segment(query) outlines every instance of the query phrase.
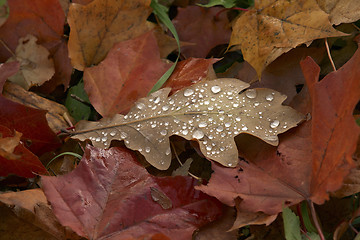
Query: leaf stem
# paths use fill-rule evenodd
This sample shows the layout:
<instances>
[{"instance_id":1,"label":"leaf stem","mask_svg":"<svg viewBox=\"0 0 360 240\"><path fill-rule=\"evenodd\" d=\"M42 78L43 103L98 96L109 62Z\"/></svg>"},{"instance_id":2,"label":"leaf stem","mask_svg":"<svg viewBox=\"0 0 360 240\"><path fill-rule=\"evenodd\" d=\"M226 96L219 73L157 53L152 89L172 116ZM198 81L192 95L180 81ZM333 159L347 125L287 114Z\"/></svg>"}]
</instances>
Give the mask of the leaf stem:
<instances>
[{"instance_id":1,"label":"leaf stem","mask_svg":"<svg viewBox=\"0 0 360 240\"><path fill-rule=\"evenodd\" d=\"M331 55L328 43L327 38L325 38L325 44L328 56L332 66L335 72L336 70L337 72L337 70L334 63L332 58Z\"/></svg>"},{"instance_id":2,"label":"leaf stem","mask_svg":"<svg viewBox=\"0 0 360 240\"><path fill-rule=\"evenodd\" d=\"M316 228L318 232L319 236L321 240L325 240L325 238L321 229L320 224L318 220L314 205L312 201L310 200L308 200L308 203L310 207L312 217Z\"/></svg>"}]
</instances>

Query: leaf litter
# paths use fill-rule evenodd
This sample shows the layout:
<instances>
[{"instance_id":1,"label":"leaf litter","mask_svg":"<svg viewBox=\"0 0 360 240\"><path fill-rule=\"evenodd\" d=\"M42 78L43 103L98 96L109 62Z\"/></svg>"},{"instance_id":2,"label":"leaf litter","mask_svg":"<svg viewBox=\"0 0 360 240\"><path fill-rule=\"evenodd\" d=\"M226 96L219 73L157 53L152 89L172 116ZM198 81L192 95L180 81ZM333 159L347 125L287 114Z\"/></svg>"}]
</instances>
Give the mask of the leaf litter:
<instances>
[{"instance_id":1,"label":"leaf litter","mask_svg":"<svg viewBox=\"0 0 360 240\"><path fill-rule=\"evenodd\" d=\"M180 91L169 97L170 88L162 89L136 102L134 106L126 116L118 114L111 118L104 118L97 122L81 121L77 126L77 131L71 134L73 138L83 140L90 139L95 147L108 148L112 140L123 140L128 148L139 151L151 165L161 170L167 169L171 162L171 151L169 143L169 136L177 135L189 140L195 140L199 143L201 151L206 158L214 160L227 167L236 167L238 160L238 152L233 138L241 133L247 133L253 135L274 146L278 144L278 134L282 133L295 126L303 120L303 115L289 107L280 105L287 97L270 89L245 89L250 85L237 79L224 78L195 84Z\"/></svg>"}]
</instances>

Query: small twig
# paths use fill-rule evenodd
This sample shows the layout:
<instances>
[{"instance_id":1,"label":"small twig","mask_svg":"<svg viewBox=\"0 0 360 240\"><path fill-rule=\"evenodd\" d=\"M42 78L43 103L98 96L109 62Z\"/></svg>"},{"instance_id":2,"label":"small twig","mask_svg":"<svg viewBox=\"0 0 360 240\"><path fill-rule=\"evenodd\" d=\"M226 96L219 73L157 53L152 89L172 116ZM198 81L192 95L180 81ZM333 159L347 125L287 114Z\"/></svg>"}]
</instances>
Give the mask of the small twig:
<instances>
[{"instance_id":1,"label":"small twig","mask_svg":"<svg viewBox=\"0 0 360 240\"><path fill-rule=\"evenodd\" d=\"M360 29L356 24L352 23L353 27L357 29L359 32L360 30Z\"/></svg>"},{"instance_id":2,"label":"small twig","mask_svg":"<svg viewBox=\"0 0 360 240\"><path fill-rule=\"evenodd\" d=\"M357 235L359 233L355 227L353 226L351 222L349 222L349 226Z\"/></svg>"},{"instance_id":3,"label":"small twig","mask_svg":"<svg viewBox=\"0 0 360 240\"><path fill-rule=\"evenodd\" d=\"M72 132L68 130L73 130L76 128L74 126L64 129L62 129L58 132L55 134L59 136L60 135L65 135L63 134L67 135L70 135L71 133Z\"/></svg>"},{"instance_id":4,"label":"small twig","mask_svg":"<svg viewBox=\"0 0 360 240\"><path fill-rule=\"evenodd\" d=\"M325 44L328 56L332 66L335 72L336 70L337 72L335 65L331 56L330 50L329 47L327 40L327 38L325 38Z\"/></svg>"},{"instance_id":5,"label":"small twig","mask_svg":"<svg viewBox=\"0 0 360 240\"><path fill-rule=\"evenodd\" d=\"M16 58L16 56L12 51L2 39L0 39L1 44L2 44L13 57Z\"/></svg>"},{"instance_id":6,"label":"small twig","mask_svg":"<svg viewBox=\"0 0 360 240\"><path fill-rule=\"evenodd\" d=\"M68 124L71 128L74 127L74 126L68 113L66 112L65 111L62 117L64 118L64 119Z\"/></svg>"},{"instance_id":7,"label":"small twig","mask_svg":"<svg viewBox=\"0 0 360 240\"><path fill-rule=\"evenodd\" d=\"M73 94L69 95L74 99L90 107L92 107L92 105L79 97Z\"/></svg>"},{"instance_id":8,"label":"small twig","mask_svg":"<svg viewBox=\"0 0 360 240\"><path fill-rule=\"evenodd\" d=\"M176 152L174 144L171 142L170 143L172 148L175 156L180 165L180 166L184 166L183 165L177 154L177 152Z\"/></svg>"},{"instance_id":9,"label":"small twig","mask_svg":"<svg viewBox=\"0 0 360 240\"><path fill-rule=\"evenodd\" d=\"M312 240L307 234L307 232L306 232L302 229L300 229L301 233L303 233L306 237L307 239Z\"/></svg>"},{"instance_id":10,"label":"small twig","mask_svg":"<svg viewBox=\"0 0 360 240\"><path fill-rule=\"evenodd\" d=\"M316 228L318 232L319 236L321 240L325 240L325 238L321 229L317 216L313 202L310 200L308 200L308 203L310 207L312 217Z\"/></svg>"}]
</instances>

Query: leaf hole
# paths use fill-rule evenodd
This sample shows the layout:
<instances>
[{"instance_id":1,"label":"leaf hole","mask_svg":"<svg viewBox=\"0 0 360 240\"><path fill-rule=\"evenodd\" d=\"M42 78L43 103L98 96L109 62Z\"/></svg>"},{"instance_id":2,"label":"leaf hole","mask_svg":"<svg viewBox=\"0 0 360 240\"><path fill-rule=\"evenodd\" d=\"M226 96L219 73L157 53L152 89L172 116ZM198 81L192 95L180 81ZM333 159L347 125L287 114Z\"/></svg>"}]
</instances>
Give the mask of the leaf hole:
<instances>
[{"instance_id":1,"label":"leaf hole","mask_svg":"<svg viewBox=\"0 0 360 240\"><path fill-rule=\"evenodd\" d=\"M298 84L296 85L295 86L297 94L298 93L303 89L304 85L305 84Z\"/></svg>"}]
</instances>

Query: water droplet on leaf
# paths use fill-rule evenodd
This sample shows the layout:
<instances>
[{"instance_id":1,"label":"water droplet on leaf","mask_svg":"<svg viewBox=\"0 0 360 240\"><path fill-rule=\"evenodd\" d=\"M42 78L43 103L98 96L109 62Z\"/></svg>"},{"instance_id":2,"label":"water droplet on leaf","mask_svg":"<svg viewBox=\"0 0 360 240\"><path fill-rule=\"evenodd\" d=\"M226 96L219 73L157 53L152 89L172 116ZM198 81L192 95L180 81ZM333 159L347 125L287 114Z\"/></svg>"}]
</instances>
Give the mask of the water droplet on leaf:
<instances>
[{"instance_id":1,"label":"water droplet on leaf","mask_svg":"<svg viewBox=\"0 0 360 240\"><path fill-rule=\"evenodd\" d=\"M194 130L193 137L193 138L198 139L200 139L204 137L204 133L200 130L196 130L195 132Z\"/></svg>"},{"instance_id":2,"label":"water droplet on leaf","mask_svg":"<svg viewBox=\"0 0 360 240\"><path fill-rule=\"evenodd\" d=\"M274 121L270 123L270 127L273 128L275 128L279 126L280 122L278 120L274 120Z\"/></svg>"},{"instance_id":3,"label":"water droplet on leaf","mask_svg":"<svg viewBox=\"0 0 360 240\"><path fill-rule=\"evenodd\" d=\"M257 95L257 93L255 89L250 89L248 90L247 90L245 94L248 98L252 99L256 97Z\"/></svg>"},{"instance_id":4,"label":"water droplet on leaf","mask_svg":"<svg viewBox=\"0 0 360 240\"><path fill-rule=\"evenodd\" d=\"M211 91L215 94L220 92L221 91L221 87L216 85L215 85L211 87Z\"/></svg>"}]
</instances>

